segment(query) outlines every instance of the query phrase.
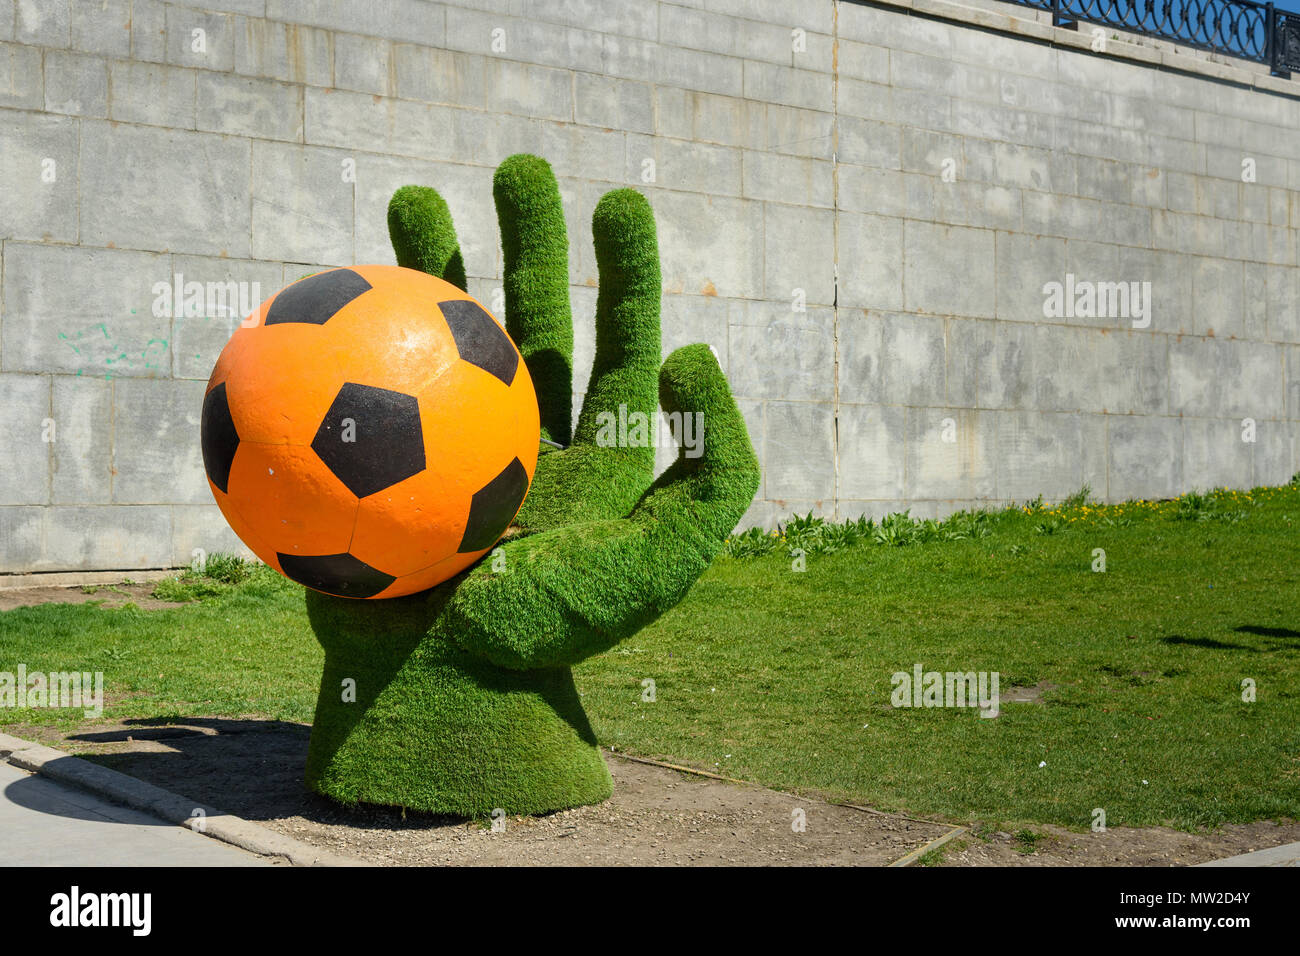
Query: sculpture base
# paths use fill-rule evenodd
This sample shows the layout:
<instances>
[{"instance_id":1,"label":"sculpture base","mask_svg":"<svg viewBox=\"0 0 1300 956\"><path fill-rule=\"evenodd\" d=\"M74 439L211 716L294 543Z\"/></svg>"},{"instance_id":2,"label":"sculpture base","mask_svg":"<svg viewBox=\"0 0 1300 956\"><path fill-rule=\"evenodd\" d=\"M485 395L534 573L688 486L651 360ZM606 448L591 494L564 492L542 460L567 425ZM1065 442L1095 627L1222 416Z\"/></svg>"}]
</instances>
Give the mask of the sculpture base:
<instances>
[{"instance_id":1,"label":"sculpture base","mask_svg":"<svg viewBox=\"0 0 1300 956\"><path fill-rule=\"evenodd\" d=\"M309 748L306 775L307 787L340 802L398 806L433 813L484 818L499 809L508 814L535 814L605 801L612 794L612 781L567 667L520 672L499 668L427 630L431 615L425 595L374 602L332 598L308 591L307 605L312 626L327 655Z\"/></svg>"}]
</instances>

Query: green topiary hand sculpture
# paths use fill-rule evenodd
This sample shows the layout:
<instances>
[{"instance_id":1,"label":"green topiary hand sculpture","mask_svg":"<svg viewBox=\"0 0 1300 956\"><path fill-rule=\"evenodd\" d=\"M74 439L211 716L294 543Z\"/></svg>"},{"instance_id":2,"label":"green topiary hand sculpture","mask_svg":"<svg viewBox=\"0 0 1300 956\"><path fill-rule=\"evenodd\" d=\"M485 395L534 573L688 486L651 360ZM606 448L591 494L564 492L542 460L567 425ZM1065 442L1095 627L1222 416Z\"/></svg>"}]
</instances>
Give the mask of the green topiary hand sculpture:
<instances>
[{"instance_id":1,"label":"green topiary hand sculpture","mask_svg":"<svg viewBox=\"0 0 1300 956\"><path fill-rule=\"evenodd\" d=\"M570 437L573 333L568 294L567 239L557 183L546 161L528 154L509 157L496 172L494 194L503 242L507 328L521 351L538 392L543 437L567 448L541 453L530 492L497 560L487 560L425 594L383 601L355 601L307 591L309 621L327 654L305 776L311 789L345 803L363 802L468 816L543 812L603 801L612 793L611 779L574 685L570 666L634 633L683 598L746 511L758 486L759 468L744 422L716 360L705 344L679 348L660 366L660 269L653 213L643 195L624 188L604 195L592 216L599 277L594 365L583 409ZM465 270L447 205L432 188L399 188L389 206L389 226L399 265L427 271L465 288ZM602 412L642 412L652 420L658 403L668 412L691 413L702 436L698 457L683 455L656 481L653 447L606 447L598 438Z\"/></svg>"}]
</instances>

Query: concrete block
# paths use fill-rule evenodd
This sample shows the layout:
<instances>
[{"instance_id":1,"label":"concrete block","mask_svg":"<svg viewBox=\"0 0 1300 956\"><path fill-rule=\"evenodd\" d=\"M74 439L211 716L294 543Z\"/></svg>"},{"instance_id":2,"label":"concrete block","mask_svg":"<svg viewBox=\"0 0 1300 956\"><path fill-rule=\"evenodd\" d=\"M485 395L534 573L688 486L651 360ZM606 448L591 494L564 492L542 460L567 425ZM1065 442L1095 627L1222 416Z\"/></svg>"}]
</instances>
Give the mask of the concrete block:
<instances>
[{"instance_id":1,"label":"concrete block","mask_svg":"<svg viewBox=\"0 0 1300 956\"><path fill-rule=\"evenodd\" d=\"M751 445L755 450L756 457L760 457L760 470L762 470L761 456L765 445L766 423L766 402L737 399L737 405L745 421L747 431ZM755 497L759 500L766 498L764 479L760 474L760 482Z\"/></svg>"},{"instance_id":2,"label":"concrete block","mask_svg":"<svg viewBox=\"0 0 1300 956\"><path fill-rule=\"evenodd\" d=\"M259 76L320 87L333 86L332 36L325 30L293 23L285 23L257 18L237 17L234 25L235 69L238 74Z\"/></svg>"},{"instance_id":3,"label":"concrete block","mask_svg":"<svg viewBox=\"0 0 1300 956\"><path fill-rule=\"evenodd\" d=\"M837 99L837 116L841 124L848 118L866 119L881 122L892 122L896 120L895 103L892 89L886 84L869 82L841 76ZM935 100L942 100L944 116L948 113L948 98L935 96Z\"/></svg>"},{"instance_id":4,"label":"concrete block","mask_svg":"<svg viewBox=\"0 0 1300 956\"><path fill-rule=\"evenodd\" d=\"M655 109L654 88L648 84L585 73L576 73L574 77L575 117L578 123L632 132L651 133L655 132Z\"/></svg>"},{"instance_id":5,"label":"concrete block","mask_svg":"<svg viewBox=\"0 0 1300 956\"><path fill-rule=\"evenodd\" d=\"M981 137L1041 148L1053 148L1057 137L1052 118L1044 114L1031 113L968 101L962 101L961 106L952 110L951 119L953 130L966 136Z\"/></svg>"},{"instance_id":6,"label":"concrete block","mask_svg":"<svg viewBox=\"0 0 1300 956\"><path fill-rule=\"evenodd\" d=\"M1096 493L1105 494L1106 472L1105 418L1099 416L1023 411L996 412L996 497L1007 502L1024 502L1042 495L1049 501L1060 501L1087 485Z\"/></svg>"},{"instance_id":7,"label":"concrete block","mask_svg":"<svg viewBox=\"0 0 1300 956\"><path fill-rule=\"evenodd\" d=\"M481 110L486 105L486 70L484 57L408 44L398 44L393 47L396 66L396 95L403 98L420 100L425 102L470 106Z\"/></svg>"},{"instance_id":8,"label":"concrete block","mask_svg":"<svg viewBox=\"0 0 1300 956\"><path fill-rule=\"evenodd\" d=\"M486 96L489 111L499 111L537 118L567 121L573 120L573 101L572 74L565 71L502 60L489 60L486 69Z\"/></svg>"},{"instance_id":9,"label":"concrete block","mask_svg":"<svg viewBox=\"0 0 1300 956\"><path fill-rule=\"evenodd\" d=\"M1187 141L1152 135L1147 142L1147 153L1145 157L1123 157L1129 161L1146 164L1171 171L1176 171L1191 174L1204 174L1206 167L1206 145Z\"/></svg>"},{"instance_id":10,"label":"concrete block","mask_svg":"<svg viewBox=\"0 0 1300 956\"><path fill-rule=\"evenodd\" d=\"M83 207L81 215L81 241L161 251L166 250L245 257L248 251L249 211L245 198L249 191L249 142L235 139L187 132L83 121L81 131L81 171L83 195L95 196L97 201ZM158 156L187 156L187 163L159 164Z\"/></svg>"},{"instance_id":11,"label":"concrete block","mask_svg":"<svg viewBox=\"0 0 1300 956\"><path fill-rule=\"evenodd\" d=\"M4 315L0 353L5 371L80 374L93 377L156 376L166 375L170 317L153 315L153 283L170 281L168 257L141 252L56 245L30 245L11 241L4 244Z\"/></svg>"},{"instance_id":12,"label":"concrete block","mask_svg":"<svg viewBox=\"0 0 1300 956\"><path fill-rule=\"evenodd\" d=\"M1160 415L1169 413L1168 385L1169 381L1169 337L1131 329L1094 333L1090 336L1096 364L1098 397L1101 411L1108 413ZM1096 407L1099 402L1095 400L1084 407Z\"/></svg>"},{"instance_id":13,"label":"concrete block","mask_svg":"<svg viewBox=\"0 0 1300 956\"><path fill-rule=\"evenodd\" d=\"M831 305L835 300L835 267L833 250L834 220L832 211L768 203L764 209L764 232L765 292L769 298L789 303L796 294L794 290L802 289L807 303Z\"/></svg>"},{"instance_id":14,"label":"concrete block","mask_svg":"<svg viewBox=\"0 0 1300 956\"><path fill-rule=\"evenodd\" d=\"M1101 411L1102 400L1096 345L1100 335L1095 330L1055 325L1038 325L1031 341L1034 384L1030 408L1046 411Z\"/></svg>"},{"instance_id":15,"label":"concrete block","mask_svg":"<svg viewBox=\"0 0 1300 956\"><path fill-rule=\"evenodd\" d=\"M113 383L102 378L59 375L53 377L52 418L56 426L52 451L51 501L55 504L103 504L111 501L113 443L114 431L112 395Z\"/></svg>"},{"instance_id":16,"label":"concrete block","mask_svg":"<svg viewBox=\"0 0 1300 956\"><path fill-rule=\"evenodd\" d=\"M938 52L950 50L952 45L951 35L956 32L950 24L912 17L902 10L846 4L837 7L839 34L845 38L865 42L879 42L882 37L888 37L892 45L900 49Z\"/></svg>"},{"instance_id":17,"label":"concrete block","mask_svg":"<svg viewBox=\"0 0 1300 956\"><path fill-rule=\"evenodd\" d=\"M654 71L652 76L631 76L640 79L653 79L657 84L750 99L768 99L758 94L759 74L757 70L746 72L749 66L747 61L704 52L654 44L649 55ZM790 105L805 105L796 96L775 100ZM755 68L764 66L779 72L782 68L767 64L756 64ZM610 42L606 37L606 59L608 63ZM619 46L628 46L637 41L627 41Z\"/></svg>"},{"instance_id":18,"label":"concrete block","mask_svg":"<svg viewBox=\"0 0 1300 956\"><path fill-rule=\"evenodd\" d=\"M885 359L883 322L879 314L871 310L841 308L836 343L838 350L838 397L840 402L846 404L876 405L885 404L890 400L886 390L883 364Z\"/></svg>"},{"instance_id":19,"label":"concrete block","mask_svg":"<svg viewBox=\"0 0 1300 956\"><path fill-rule=\"evenodd\" d=\"M653 173L653 183L663 188L720 195L737 196L742 192L742 159L740 151L725 147L632 133L626 137L626 161L621 180L636 186L646 183L645 176Z\"/></svg>"},{"instance_id":20,"label":"concrete block","mask_svg":"<svg viewBox=\"0 0 1300 956\"><path fill-rule=\"evenodd\" d=\"M1237 337L1244 334L1243 312L1244 306L1244 273L1241 262L1197 257L1192 260L1192 330L1193 334Z\"/></svg>"},{"instance_id":21,"label":"concrete block","mask_svg":"<svg viewBox=\"0 0 1300 956\"><path fill-rule=\"evenodd\" d=\"M1031 409L1036 393L1036 350L1038 335L1035 329L1023 324L999 322L979 325L984 337L976 339L975 359L977 363L978 391L978 404L980 408Z\"/></svg>"},{"instance_id":22,"label":"concrete block","mask_svg":"<svg viewBox=\"0 0 1300 956\"><path fill-rule=\"evenodd\" d=\"M0 540L6 545L0 549L0 573L8 574L29 572L38 568L46 559L44 549L44 507L11 507L0 507Z\"/></svg>"},{"instance_id":23,"label":"concrete block","mask_svg":"<svg viewBox=\"0 0 1300 956\"><path fill-rule=\"evenodd\" d=\"M907 221L904 225L904 285L907 309L947 315L992 316L995 312L994 233L987 230Z\"/></svg>"},{"instance_id":24,"label":"concrete block","mask_svg":"<svg viewBox=\"0 0 1300 956\"><path fill-rule=\"evenodd\" d=\"M454 47L447 29L449 10L441 4L420 0L375 0L362 4L349 0L313 0L307 4L299 0L267 0L265 15L268 20L294 24L303 24L334 31L383 37L387 39L435 47Z\"/></svg>"},{"instance_id":25,"label":"concrete block","mask_svg":"<svg viewBox=\"0 0 1300 956\"><path fill-rule=\"evenodd\" d=\"M656 219L665 291L700 291L711 287L717 295L726 298L763 298L763 248L756 240L764 228L764 207L761 203L725 197L702 197L698 195L655 190L650 197Z\"/></svg>"},{"instance_id":26,"label":"concrete block","mask_svg":"<svg viewBox=\"0 0 1300 956\"><path fill-rule=\"evenodd\" d=\"M120 504L199 504L211 501L203 468L199 437L202 405L206 382L133 379L121 379L114 382L113 395L114 410L113 501Z\"/></svg>"},{"instance_id":27,"label":"concrete block","mask_svg":"<svg viewBox=\"0 0 1300 956\"><path fill-rule=\"evenodd\" d=\"M1150 282L1150 331L1168 333L1187 333L1194 329L1194 314L1199 307L1193 300L1192 257L1168 252L1132 249L1122 249L1119 254L1119 275L1122 280Z\"/></svg>"},{"instance_id":28,"label":"concrete block","mask_svg":"<svg viewBox=\"0 0 1300 956\"><path fill-rule=\"evenodd\" d=\"M106 506L64 506L46 509L45 555L50 567L65 570L131 570L169 567L171 563L171 509L164 505L132 506L110 505Z\"/></svg>"},{"instance_id":29,"label":"concrete block","mask_svg":"<svg viewBox=\"0 0 1300 956\"><path fill-rule=\"evenodd\" d=\"M50 492L51 446L47 427L51 417L51 384L47 375L0 374L0 407L6 411L0 418L0 442L7 451L7 465L0 472L0 505L31 505L48 503ZM53 437L57 438L57 425Z\"/></svg>"},{"instance_id":30,"label":"concrete block","mask_svg":"<svg viewBox=\"0 0 1300 956\"><path fill-rule=\"evenodd\" d=\"M793 62L791 29L780 23L765 22L755 19L742 19L674 5L660 6L658 41L667 46L699 50L788 66Z\"/></svg>"},{"instance_id":31,"label":"concrete block","mask_svg":"<svg viewBox=\"0 0 1300 956\"><path fill-rule=\"evenodd\" d=\"M220 299L213 297L198 314L186 314L184 309L172 318L171 344L172 376L178 379L207 380L221 351L242 320L285 285L283 266L279 263L177 255L172 257L173 285L177 282L175 275L181 276L182 287L195 281L220 292Z\"/></svg>"},{"instance_id":32,"label":"concrete block","mask_svg":"<svg viewBox=\"0 0 1300 956\"><path fill-rule=\"evenodd\" d=\"M998 72L983 67L934 56L919 55L911 52L895 49L890 56L891 82L895 87L920 89L960 97L967 102L994 103L1000 99L1000 78Z\"/></svg>"},{"instance_id":33,"label":"concrete block","mask_svg":"<svg viewBox=\"0 0 1300 956\"><path fill-rule=\"evenodd\" d=\"M932 194L935 219L939 222L957 225L966 225L1015 231L1021 228L1021 212L1020 191L1014 188L962 181L946 182L940 180L935 181Z\"/></svg>"},{"instance_id":34,"label":"concrete block","mask_svg":"<svg viewBox=\"0 0 1300 956\"><path fill-rule=\"evenodd\" d=\"M839 135L838 160L844 163L890 169L901 169L901 131L899 127L889 124L849 117L841 117L839 121Z\"/></svg>"},{"instance_id":35,"label":"concrete block","mask_svg":"<svg viewBox=\"0 0 1300 956\"><path fill-rule=\"evenodd\" d=\"M839 304L843 307L900 311L903 307L903 220L842 212L838 217L839 239Z\"/></svg>"},{"instance_id":36,"label":"concrete block","mask_svg":"<svg viewBox=\"0 0 1300 956\"><path fill-rule=\"evenodd\" d=\"M620 131L546 122L540 124L540 135L534 138L538 153L548 159L558 177L580 178L591 183L603 193L613 185L627 184L627 135ZM631 185L643 186L639 173ZM687 154L697 158L700 154L688 149Z\"/></svg>"},{"instance_id":37,"label":"concrete block","mask_svg":"<svg viewBox=\"0 0 1300 956\"><path fill-rule=\"evenodd\" d=\"M752 302L740 300L730 302L729 317L730 364L729 373L735 393L748 398L795 401L830 402L834 397L835 331L834 315L830 309L810 308L802 312L793 312L789 302Z\"/></svg>"},{"instance_id":38,"label":"concrete block","mask_svg":"<svg viewBox=\"0 0 1300 956\"><path fill-rule=\"evenodd\" d=\"M131 0L131 59L140 61L160 63L167 61L167 47L166 4L161 0Z\"/></svg>"},{"instance_id":39,"label":"concrete block","mask_svg":"<svg viewBox=\"0 0 1300 956\"><path fill-rule=\"evenodd\" d=\"M65 241L75 241L77 237L78 197L77 126L74 120L36 113L3 111L0 115L0 181L7 185L0 193L0 216L6 238Z\"/></svg>"},{"instance_id":40,"label":"concrete block","mask_svg":"<svg viewBox=\"0 0 1300 956\"><path fill-rule=\"evenodd\" d=\"M774 153L746 151L744 155L744 190L746 196L778 202L818 207L831 207L834 203L834 172L831 163Z\"/></svg>"},{"instance_id":41,"label":"concrete block","mask_svg":"<svg viewBox=\"0 0 1300 956\"><path fill-rule=\"evenodd\" d=\"M364 94L307 87L304 91L304 139L307 144L339 147L352 152L360 144L389 152L414 148L424 151L443 142L449 151L453 146L445 128L441 139L425 146L418 141L420 129L410 130L412 119L423 113L442 112L444 108L407 103L399 124L395 114L402 101L383 99Z\"/></svg>"},{"instance_id":42,"label":"concrete block","mask_svg":"<svg viewBox=\"0 0 1300 956\"><path fill-rule=\"evenodd\" d=\"M45 55L45 110L49 112L91 117L105 117L107 110L107 69L104 59L74 52L50 50Z\"/></svg>"},{"instance_id":43,"label":"concrete block","mask_svg":"<svg viewBox=\"0 0 1300 956\"><path fill-rule=\"evenodd\" d=\"M1239 187L1237 216L1241 219L1254 223L1269 223L1271 214L1270 203L1270 190L1266 188L1257 188L1252 184L1242 183Z\"/></svg>"},{"instance_id":44,"label":"concrete block","mask_svg":"<svg viewBox=\"0 0 1300 956\"><path fill-rule=\"evenodd\" d=\"M881 369L884 391L890 403L914 406L941 406L945 405L947 352L944 319L932 316L892 313L881 315L882 327L882 342Z\"/></svg>"},{"instance_id":45,"label":"concrete block","mask_svg":"<svg viewBox=\"0 0 1300 956\"><path fill-rule=\"evenodd\" d=\"M832 77L827 73L760 62L753 60L745 60L743 68L743 94L746 98L803 108L830 111L833 104Z\"/></svg>"},{"instance_id":46,"label":"concrete block","mask_svg":"<svg viewBox=\"0 0 1300 956\"><path fill-rule=\"evenodd\" d=\"M1167 203L1167 183L1165 171L1157 167L1136 166L1133 171L1129 200L1132 204L1162 209Z\"/></svg>"},{"instance_id":47,"label":"concrete block","mask_svg":"<svg viewBox=\"0 0 1300 956\"><path fill-rule=\"evenodd\" d=\"M70 34L71 46L75 49L125 59L130 56L131 26L131 0L101 0L93 3L72 3L70 9Z\"/></svg>"},{"instance_id":48,"label":"concrete block","mask_svg":"<svg viewBox=\"0 0 1300 956\"><path fill-rule=\"evenodd\" d=\"M907 499L965 500L993 496L995 489L995 461L996 419L992 413L964 409L907 407L905 411L906 468L905 495Z\"/></svg>"},{"instance_id":49,"label":"concrete block","mask_svg":"<svg viewBox=\"0 0 1300 956\"><path fill-rule=\"evenodd\" d=\"M833 407L828 403L767 402L767 431L763 456L766 492L770 500L788 504L791 500L820 502L823 507L832 508L836 488L835 463L835 425Z\"/></svg>"},{"instance_id":50,"label":"concrete block","mask_svg":"<svg viewBox=\"0 0 1300 956\"><path fill-rule=\"evenodd\" d=\"M394 93L392 78L394 68L392 42L380 38L343 33L334 34L334 87L379 95L390 95Z\"/></svg>"},{"instance_id":51,"label":"concrete block","mask_svg":"<svg viewBox=\"0 0 1300 956\"><path fill-rule=\"evenodd\" d=\"M830 34L834 21L834 4L828 0L812 0L795 10L784 0L704 0L703 6L712 11L738 17L746 17L792 27L800 26L811 32Z\"/></svg>"},{"instance_id":52,"label":"concrete block","mask_svg":"<svg viewBox=\"0 0 1300 956\"><path fill-rule=\"evenodd\" d=\"M897 124L947 132L962 132L955 120L955 114L964 108L964 104L945 95L922 90L913 90L894 88L891 93L887 119Z\"/></svg>"},{"instance_id":53,"label":"concrete block","mask_svg":"<svg viewBox=\"0 0 1300 956\"><path fill-rule=\"evenodd\" d=\"M1172 497L1186 490L1183 465L1182 421L1178 418L1118 416L1108 418L1109 476L1108 496L1111 501Z\"/></svg>"},{"instance_id":54,"label":"concrete block","mask_svg":"<svg viewBox=\"0 0 1300 956\"><path fill-rule=\"evenodd\" d=\"M997 318L1023 322L1039 322L1044 320L1044 286L1049 282L1064 282L1066 271L1066 243L1062 239L999 231L995 237Z\"/></svg>"},{"instance_id":55,"label":"concrete block","mask_svg":"<svg viewBox=\"0 0 1300 956\"><path fill-rule=\"evenodd\" d=\"M1243 267L1243 329L1245 338L1260 341L1268 340L1268 330L1267 307L1268 301L1268 266L1259 262L1244 262Z\"/></svg>"},{"instance_id":56,"label":"concrete block","mask_svg":"<svg viewBox=\"0 0 1300 956\"><path fill-rule=\"evenodd\" d=\"M950 169L954 176L964 176L963 151L964 140L960 137L928 130L904 127L902 131L901 164L903 169L914 172L919 172L932 176L941 176ZM992 181L990 176L985 181Z\"/></svg>"},{"instance_id":57,"label":"concrete block","mask_svg":"<svg viewBox=\"0 0 1300 956\"><path fill-rule=\"evenodd\" d=\"M1209 418L1230 416L1263 419L1280 417L1285 414L1284 365L1286 358L1283 347L1267 343L1185 337L1171 342L1169 346L1169 406L1171 414Z\"/></svg>"},{"instance_id":58,"label":"concrete block","mask_svg":"<svg viewBox=\"0 0 1300 956\"><path fill-rule=\"evenodd\" d=\"M1300 419L1300 346L1284 346L1287 365L1286 374L1286 417L1294 421Z\"/></svg>"},{"instance_id":59,"label":"concrete block","mask_svg":"<svg viewBox=\"0 0 1300 956\"><path fill-rule=\"evenodd\" d=\"M166 8L167 63L223 72L233 71L235 41L233 16L228 14L205 12L169 4Z\"/></svg>"},{"instance_id":60,"label":"concrete block","mask_svg":"<svg viewBox=\"0 0 1300 956\"><path fill-rule=\"evenodd\" d=\"M17 0L14 4L14 37L21 43L54 48L66 48L70 45L71 0Z\"/></svg>"},{"instance_id":61,"label":"concrete block","mask_svg":"<svg viewBox=\"0 0 1300 956\"><path fill-rule=\"evenodd\" d=\"M872 83L887 85L890 83L890 52L887 46L876 45L852 40L840 39L837 60L840 75Z\"/></svg>"},{"instance_id":62,"label":"concrete block","mask_svg":"<svg viewBox=\"0 0 1300 956\"><path fill-rule=\"evenodd\" d=\"M609 33L655 41L658 35L657 8L640 0L566 0L562 3L556 3L551 0L518 0L511 5L516 14L530 20L542 20L574 27L592 28L597 23L601 30Z\"/></svg>"},{"instance_id":63,"label":"concrete block","mask_svg":"<svg viewBox=\"0 0 1300 956\"><path fill-rule=\"evenodd\" d=\"M828 160L832 157L832 131L834 124L834 115L819 111L774 105L766 106L764 121L765 140L764 147L768 152L788 154Z\"/></svg>"},{"instance_id":64,"label":"concrete block","mask_svg":"<svg viewBox=\"0 0 1300 956\"><path fill-rule=\"evenodd\" d=\"M172 551L170 564L177 567L189 567L195 562L196 550L201 549L206 559L218 554L233 554L249 559L255 557L233 531L215 504L202 505L173 505L171 509L172 515Z\"/></svg>"},{"instance_id":65,"label":"concrete block","mask_svg":"<svg viewBox=\"0 0 1300 956\"><path fill-rule=\"evenodd\" d=\"M394 192L402 186L412 184L432 187L442 195L451 209L463 258L469 271L494 276L499 268L498 233L492 194L493 168L362 154L357 163L355 243L357 262L395 263L387 225L387 206Z\"/></svg>"},{"instance_id":66,"label":"concrete block","mask_svg":"<svg viewBox=\"0 0 1300 956\"><path fill-rule=\"evenodd\" d=\"M110 120L183 129L195 129L196 74L193 70L152 63L130 62L112 62L110 66L111 95L108 107Z\"/></svg>"},{"instance_id":67,"label":"concrete block","mask_svg":"<svg viewBox=\"0 0 1300 956\"><path fill-rule=\"evenodd\" d=\"M1183 483L1186 490L1204 490L1221 487L1238 489L1252 487L1253 444L1243 442L1241 423L1231 420L1194 418L1184 418L1182 422L1184 457Z\"/></svg>"},{"instance_id":68,"label":"concrete block","mask_svg":"<svg viewBox=\"0 0 1300 956\"><path fill-rule=\"evenodd\" d=\"M353 183L343 180L343 159L350 158L338 151L257 141L252 146L252 257L327 265L351 264L354 260L353 233Z\"/></svg>"},{"instance_id":69,"label":"concrete block","mask_svg":"<svg viewBox=\"0 0 1300 956\"><path fill-rule=\"evenodd\" d=\"M751 385L750 378L733 369L729 349L729 317L735 308L752 305L743 301L733 302L716 297L696 295L666 295L661 300L661 337L662 353L665 358L676 349L689 344L706 343L713 349L724 373L728 375L736 388ZM594 315L594 300L582 316Z\"/></svg>"},{"instance_id":70,"label":"concrete block","mask_svg":"<svg viewBox=\"0 0 1300 956\"><path fill-rule=\"evenodd\" d=\"M897 406L841 405L838 414L839 499L856 500L894 500L904 498L905 436L904 409Z\"/></svg>"},{"instance_id":71,"label":"concrete block","mask_svg":"<svg viewBox=\"0 0 1300 956\"><path fill-rule=\"evenodd\" d=\"M1290 266L1267 265L1266 286L1268 326L1268 337L1275 342L1300 342L1300 271Z\"/></svg>"},{"instance_id":72,"label":"concrete block","mask_svg":"<svg viewBox=\"0 0 1300 956\"><path fill-rule=\"evenodd\" d=\"M1223 147L1206 145L1205 150L1207 176L1248 186L1265 187L1254 191L1266 192L1268 187L1288 187L1288 160L1256 151L1244 151L1240 145ZM1248 164L1253 169L1254 181L1247 184L1243 177ZM1254 97L1260 99L1274 99L1271 97Z\"/></svg>"},{"instance_id":73,"label":"concrete block","mask_svg":"<svg viewBox=\"0 0 1300 956\"><path fill-rule=\"evenodd\" d=\"M36 47L0 42L0 107L15 109L42 110L44 105L42 58L41 50Z\"/></svg>"},{"instance_id":74,"label":"concrete block","mask_svg":"<svg viewBox=\"0 0 1300 956\"><path fill-rule=\"evenodd\" d=\"M768 107L762 103L718 94L660 86L657 90L657 130L662 135L761 150L766 146L765 129Z\"/></svg>"},{"instance_id":75,"label":"concrete block","mask_svg":"<svg viewBox=\"0 0 1300 956\"><path fill-rule=\"evenodd\" d=\"M303 93L301 86L254 78L205 72L199 74L197 80L196 121L198 129L260 138L302 142L304 128Z\"/></svg>"},{"instance_id":76,"label":"concrete block","mask_svg":"<svg viewBox=\"0 0 1300 956\"><path fill-rule=\"evenodd\" d=\"M528 20L465 9L457 4L446 8L447 29L446 46L451 49L568 69L595 72L602 72L602 35L590 29L581 29L535 20Z\"/></svg>"},{"instance_id":77,"label":"concrete block","mask_svg":"<svg viewBox=\"0 0 1300 956\"><path fill-rule=\"evenodd\" d=\"M933 214L933 200L929 178L906 174L893 170L840 164L837 168L838 178L838 207L846 211L871 213L894 217L911 217L915 214L927 218Z\"/></svg>"},{"instance_id":78,"label":"concrete block","mask_svg":"<svg viewBox=\"0 0 1300 956\"><path fill-rule=\"evenodd\" d=\"M656 42L606 33L602 38L602 54L604 62L603 74L642 81L657 82L659 75L658 59L660 55L660 47Z\"/></svg>"},{"instance_id":79,"label":"concrete block","mask_svg":"<svg viewBox=\"0 0 1300 956\"><path fill-rule=\"evenodd\" d=\"M1077 189L1078 195L1118 203L1127 203L1131 201L1133 188L1134 168L1131 164L1084 156L1076 157Z\"/></svg>"},{"instance_id":80,"label":"concrete block","mask_svg":"<svg viewBox=\"0 0 1300 956\"><path fill-rule=\"evenodd\" d=\"M1296 424L1288 421L1262 421L1257 423L1256 442L1250 446L1252 451L1252 466L1249 487L1282 485L1290 481L1295 474L1300 473L1300 460L1296 459L1300 451L1300 441L1296 441Z\"/></svg>"},{"instance_id":81,"label":"concrete block","mask_svg":"<svg viewBox=\"0 0 1300 956\"><path fill-rule=\"evenodd\" d=\"M954 407L978 407L981 372L988 373L993 349L993 323L967 318L945 319L945 337L946 343L944 369L945 381L944 399L939 404Z\"/></svg>"}]
</instances>

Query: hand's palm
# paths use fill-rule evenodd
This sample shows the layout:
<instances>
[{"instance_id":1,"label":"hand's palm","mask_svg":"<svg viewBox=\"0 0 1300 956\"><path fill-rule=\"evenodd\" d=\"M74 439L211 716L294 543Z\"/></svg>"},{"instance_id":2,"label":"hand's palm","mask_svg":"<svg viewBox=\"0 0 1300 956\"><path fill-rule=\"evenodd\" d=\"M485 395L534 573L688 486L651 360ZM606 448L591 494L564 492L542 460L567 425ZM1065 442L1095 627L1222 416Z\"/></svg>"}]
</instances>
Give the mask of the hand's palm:
<instances>
[{"instance_id":1,"label":"hand's palm","mask_svg":"<svg viewBox=\"0 0 1300 956\"><path fill-rule=\"evenodd\" d=\"M497 171L493 189L503 238L507 328L519 347L537 390L543 437L565 447L542 453L514 534L503 545L505 562L485 562L433 591L434 630L504 667L531 668L571 664L616 642L680 600L743 515L758 485L758 467L743 421L710 349L702 344L678 349L660 366L660 270L653 215L643 195L625 188L604 195L592 218L600 281L596 321L596 354L583 408L570 438L573 330L568 298L567 240L558 188L548 165L536 157L521 155L506 160ZM447 206L431 188L405 187L393 195L388 221L399 264L428 272L464 287L465 272ZM694 415L702 450L698 457L682 457L655 482L653 445L601 447L596 438L604 415L652 421L659 403L668 411Z\"/></svg>"}]
</instances>

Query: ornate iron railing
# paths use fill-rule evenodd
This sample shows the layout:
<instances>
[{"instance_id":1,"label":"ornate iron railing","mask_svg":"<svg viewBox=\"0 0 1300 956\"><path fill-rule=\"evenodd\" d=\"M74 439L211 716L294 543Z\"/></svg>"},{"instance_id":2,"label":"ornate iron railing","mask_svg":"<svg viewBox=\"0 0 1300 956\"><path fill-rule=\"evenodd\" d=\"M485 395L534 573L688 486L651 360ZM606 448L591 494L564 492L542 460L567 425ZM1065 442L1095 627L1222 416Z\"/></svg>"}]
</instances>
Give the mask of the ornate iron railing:
<instances>
[{"instance_id":1,"label":"ornate iron railing","mask_svg":"<svg viewBox=\"0 0 1300 956\"><path fill-rule=\"evenodd\" d=\"M1300 14L1276 10L1272 3L1257 3L1250 0L1009 0L1015 3L1052 13L1054 23L1061 25L1081 21L1161 38L1183 45L1266 64L1275 73L1286 74L1300 70Z\"/></svg>"}]
</instances>

